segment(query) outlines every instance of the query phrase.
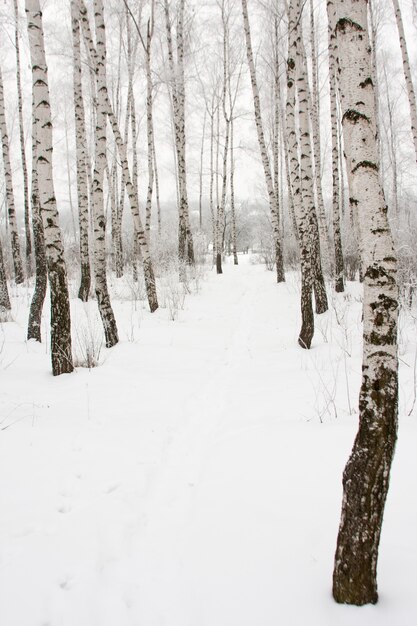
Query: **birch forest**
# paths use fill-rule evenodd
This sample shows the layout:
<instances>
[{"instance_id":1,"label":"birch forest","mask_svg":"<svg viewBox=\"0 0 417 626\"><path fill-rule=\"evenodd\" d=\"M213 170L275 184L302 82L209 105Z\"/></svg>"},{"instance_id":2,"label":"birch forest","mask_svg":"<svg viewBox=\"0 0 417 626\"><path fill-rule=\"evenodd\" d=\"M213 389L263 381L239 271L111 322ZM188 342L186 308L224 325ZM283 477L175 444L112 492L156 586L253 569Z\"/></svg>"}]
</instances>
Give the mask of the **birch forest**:
<instances>
[{"instance_id":1,"label":"birch forest","mask_svg":"<svg viewBox=\"0 0 417 626\"><path fill-rule=\"evenodd\" d=\"M415 578L417 503L417 4L415 0L4 0L0 8L0 476L2 519L0 523L0 618L1 626L28 625L254 626L291 625L405 626L417 620ZM374 613L351 613L345 605L376 605Z\"/></svg>"}]
</instances>

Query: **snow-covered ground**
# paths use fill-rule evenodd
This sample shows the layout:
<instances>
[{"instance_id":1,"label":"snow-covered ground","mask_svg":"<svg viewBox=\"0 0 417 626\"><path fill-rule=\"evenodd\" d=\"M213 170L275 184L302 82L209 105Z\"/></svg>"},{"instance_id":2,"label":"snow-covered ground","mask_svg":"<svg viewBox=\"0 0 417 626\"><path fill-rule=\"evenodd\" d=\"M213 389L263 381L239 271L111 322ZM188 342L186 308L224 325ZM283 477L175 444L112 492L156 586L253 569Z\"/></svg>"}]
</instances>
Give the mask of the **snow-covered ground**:
<instances>
[{"instance_id":1,"label":"snow-covered ground","mask_svg":"<svg viewBox=\"0 0 417 626\"><path fill-rule=\"evenodd\" d=\"M335 605L331 597L331 579L341 500L341 475L357 429L357 399L360 380L361 322L361 287L350 283L346 294L332 295L329 312L316 319L317 330L310 352L298 348L299 288L297 276L290 273L286 284L275 285L273 274L241 255L238 268L226 263L222 277L210 271L176 314L175 287L166 283L160 299L168 305L151 316L144 303L134 301L134 286L113 281L114 303L121 341L113 350L100 349L100 367L52 378L47 346L25 341L26 319L31 290L13 292L13 321L0 326L0 626L415 626L417 622L417 406L413 407L416 370L416 325L411 315L402 315L400 322L400 429L380 548L378 605L359 608ZM79 359L86 343L100 344L101 336L95 301L86 306L73 300L74 346Z\"/></svg>"}]
</instances>

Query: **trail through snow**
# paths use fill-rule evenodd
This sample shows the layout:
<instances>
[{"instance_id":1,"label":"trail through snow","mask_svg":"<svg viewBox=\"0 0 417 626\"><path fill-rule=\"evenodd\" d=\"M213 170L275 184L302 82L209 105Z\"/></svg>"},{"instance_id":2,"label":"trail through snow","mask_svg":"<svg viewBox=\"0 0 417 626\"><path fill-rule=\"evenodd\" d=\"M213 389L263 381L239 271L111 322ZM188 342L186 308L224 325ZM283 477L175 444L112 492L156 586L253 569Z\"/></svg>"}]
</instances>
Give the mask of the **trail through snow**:
<instances>
[{"instance_id":1,"label":"trail through snow","mask_svg":"<svg viewBox=\"0 0 417 626\"><path fill-rule=\"evenodd\" d=\"M106 352L101 367L53 380L44 346L24 342L26 308L16 291L14 303L15 322L3 327L0 451L0 620L1 626L270 626L274 625L411 626L417 619L415 562L417 557L417 503L416 416L405 416L412 403L414 340L404 341L400 435L382 539L379 573L381 600L377 607L340 607L331 600L331 573L340 509L342 471L357 428L356 404L360 375L360 291L353 284L348 295L333 296L331 311L318 319L313 349L307 353L297 346L299 295L296 275L289 274L287 284L274 285L273 275L243 256L238 267L226 264L223 276L209 274L199 293L190 295L174 323L163 308L153 315L136 310L136 302L114 301L119 326L131 339ZM73 320L81 319L86 309L73 302ZM141 324L133 331L133 317Z\"/></svg>"}]
</instances>

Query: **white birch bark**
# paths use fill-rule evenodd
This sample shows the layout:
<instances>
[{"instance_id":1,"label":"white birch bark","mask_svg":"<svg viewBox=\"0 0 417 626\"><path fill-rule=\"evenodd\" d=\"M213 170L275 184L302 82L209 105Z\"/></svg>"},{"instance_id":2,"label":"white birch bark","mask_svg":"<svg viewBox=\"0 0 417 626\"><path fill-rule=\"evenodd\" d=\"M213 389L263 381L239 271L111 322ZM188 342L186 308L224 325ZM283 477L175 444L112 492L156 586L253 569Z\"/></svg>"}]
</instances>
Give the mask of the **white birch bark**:
<instances>
[{"instance_id":1,"label":"white birch bark","mask_svg":"<svg viewBox=\"0 0 417 626\"><path fill-rule=\"evenodd\" d=\"M96 80L97 97L95 135L95 149L93 183L93 199L94 263L95 287L97 301L105 335L106 347L111 347L118 343L118 332L116 322L109 295L107 283L106 260L106 222L104 208L104 177L107 161L107 108L106 97L107 93L106 76L106 46L104 12L102 0L94 0L94 18L96 38L95 72ZM83 23L86 16L81 16Z\"/></svg>"},{"instance_id":2,"label":"white birch bark","mask_svg":"<svg viewBox=\"0 0 417 626\"><path fill-rule=\"evenodd\" d=\"M174 59L172 33L168 0L164 0L165 23L167 38L168 58L170 74L170 89L172 102L173 116L175 150L176 154L179 196L179 245L180 278L184 280L184 264L189 263L194 264L194 257L193 240L189 220L186 172L186 164L185 107L184 49L184 18L185 0L179 0L177 9L178 13L177 20L176 42L177 60L176 65Z\"/></svg>"},{"instance_id":3,"label":"white birch bark","mask_svg":"<svg viewBox=\"0 0 417 626\"><path fill-rule=\"evenodd\" d=\"M247 58L250 74L252 90L256 129L261 158L268 195L274 236L277 277L277 282L281 282L285 280L285 276L283 264L281 236L279 222L278 198L275 191L269 158L265 140L262 120L260 100L252 47L251 36L247 4L247 0L242 0L242 10L246 47Z\"/></svg>"},{"instance_id":4,"label":"white birch bark","mask_svg":"<svg viewBox=\"0 0 417 626\"><path fill-rule=\"evenodd\" d=\"M341 237L340 218L340 211L339 166L338 133L338 122L337 105L336 86L335 55L335 41L334 34L335 12L333 0L327 0L328 29L329 71L330 116L331 117L332 161L332 214L335 266L334 278L335 284L335 292L344 292L344 277L343 279L344 268Z\"/></svg>"},{"instance_id":5,"label":"white birch bark","mask_svg":"<svg viewBox=\"0 0 417 626\"><path fill-rule=\"evenodd\" d=\"M299 162L298 157L298 145L295 116L296 112L296 80L297 38L297 24L299 17L299 0L290 0L288 7L288 43L287 76L286 127L286 135L288 139L288 162L287 169L290 175L290 187L292 191L292 198L298 225L298 236L300 248L301 282L301 307L302 325L298 340L299 345L309 350L314 333L314 316L312 304L313 272L311 254L311 243L309 233L309 215L307 207L303 201Z\"/></svg>"},{"instance_id":6,"label":"white birch bark","mask_svg":"<svg viewBox=\"0 0 417 626\"><path fill-rule=\"evenodd\" d=\"M41 343L41 331L42 311L47 289L47 267L44 231L39 201L39 194L36 155L37 147L37 126L34 103L32 103L32 115L33 119L32 128L32 169L31 192L32 224L35 256L35 286L31 302L28 321L27 340L34 339Z\"/></svg>"},{"instance_id":7,"label":"white birch bark","mask_svg":"<svg viewBox=\"0 0 417 626\"><path fill-rule=\"evenodd\" d=\"M414 144L416 159L417 162L417 105L415 92L413 84L410 65L403 24L401 12L398 0L392 0L394 8L401 50L404 74L406 83L407 93L409 101L411 124L411 130Z\"/></svg>"},{"instance_id":8,"label":"white birch bark","mask_svg":"<svg viewBox=\"0 0 417 626\"><path fill-rule=\"evenodd\" d=\"M303 203L306 207L308 212L308 222L309 246L311 257L312 276L316 307L316 312L320 314L328 309L327 298L321 264L321 250L320 231L315 204L313 172L312 146L311 141L309 118L309 91L302 39L301 18L301 3L297 0L295 7L297 14L297 20L295 24L296 48L295 46L298 102L298 118L300 134L300 162Z\"/></svg>"},{"instance_id":9,"label":"white birch bark","mask_svg":"<svg viewBox=\"0 0 417 626\"><path fill-rule=\"evenodd\" d=\"M39 201L44 231L46 256L50 288L51 312L51 343L52 373L56 375L73 371L71 344L71 333L70 310L66 268L53 181L52 152L52 126L48 82L47 64L45 56L42 17L39 0L25 0L32 70L33 88L34 120L36 139L36 153L35 158L39 187Z\"/></svg>"},{"instance_id":10,"label":"white birch bark","mask_svg":"<svg viewBox=\"0 0 417 626\"><path fill-rule=\"evenodd\" d=\"M26 256L26 263L28 275L31 271L32 241L30 223L29 179L26 158L24 130L23 113L23 102L21 80L20 46L19 35L19 19L18 0L13 0L15 19L15 38L16 60L16 79L18 98L18 108L19 128L20 148L22 167L24 199L24 214L25 234L26 248L25 252Z\"/></svg>"},{"instance_id":11,"label":"white birch bark","mask_svg":"<svg viewBox=\"0 0 417 626\"><path fill-rule=\"evenodd\" d=\"M73 86L76 144L76 171L79 227L81 275L78 296L83 302L88 301L91 283L89 251L89 216L88 190L86 164L86 147L87 141L85 125L85 117L82 84L81 51L80 39L79 6L77 0L71 0L72 41L73 45Z\"/></svg>"},{"instance_id":12,"label":"white birch bark","mask_svg":"<svg viewBox=\"0 0 417 626\"><path fill-rule=\"evenodd\" d=\"M7 312L11 310L11 307L8 289L7 280L4 264L3 252L1 240L0 241L0 321L3 322L7 317Z\"/></svg>"},{"instance_id":13,"label":"white birch bark","mask_svg":"<svg viewBox=\"0 0 417 626\"><path fill-rule=\"evenodd\" d=\"M13 182L9 150L9 143L6 119L5 110L2 74L0 70L0 130L2 145L2 151L4 171L6 198L8 220L10 231L14 276L16 284L21 284L24 280L23 270L16 214L14 196Z\"/></svg>"},{"instance_id":14,"label":"white birch bark","mask_svg":"<svg viewBox=\"0 0 417 626\"><path fill-rule=\"evenodd\" d=\"M341 100L343 131L349 174L349 192L360 219L360 241L364 276L362 381L359 399L359 430L343 476L343 499L333 578L333 595L337 602L360 605L376 602L378 598L376 573L382 521L397 433L398 387L397 325L398 307L398 291L396 283L397 264L379 174L378 148L376 144L375 103L367 19L367 0L339 0L335 30L338 47L338 76Z\"/></svg>"}]
</instances>

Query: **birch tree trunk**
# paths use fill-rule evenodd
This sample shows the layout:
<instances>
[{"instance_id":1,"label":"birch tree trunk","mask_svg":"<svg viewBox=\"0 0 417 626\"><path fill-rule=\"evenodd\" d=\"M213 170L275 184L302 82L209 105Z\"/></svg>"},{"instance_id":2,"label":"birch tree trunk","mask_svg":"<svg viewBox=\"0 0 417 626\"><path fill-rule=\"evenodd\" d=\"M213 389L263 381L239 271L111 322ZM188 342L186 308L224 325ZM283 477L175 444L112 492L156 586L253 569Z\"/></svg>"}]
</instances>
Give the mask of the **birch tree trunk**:
<instances>
[{"instance_id":1,"label":"birch tree trunk","mask_svg":"<svg viewBox=\"0 0 417 626\"><path fill-rule=\"evenodd\" d=\"M411 122L411 128L415 150L416 160L417 162L417 108L416 97L413 84L408 53L400 8L398 0L392 0L394 8L400 43L403 65L403 69L406 83L407 93L409 101Z\"/></svg>"},{"instance_id":2,"label":"birch tree trunk","mask_svg":"<svg viewBox=\"0 0 417 626\"><path fill-rule=\"evenodd\" d=\"M2 244L0 239L0 321L4 321L7 316L7 312L11 310L11 306L10 301L8 290L7 279L4 264Z\"/></svg>"},{"instance_id":3,"label":"birch tree trunk","mask_svg":"<svg viewBox=\"0 0 417 626\"><path fill-rule=\"evenodd\" d=\"M303 204L308 208L308 226L309 246L311 257L312 276L316 307L316 311L319 315L328 309L327 297L321 263L321 250L320 231L315 204L314 192L312 148L310 136L309 115L309 90L307 78L307 72L303 48L301 22L301 4L297 1L295 5L297 12L297 21L294 27L296 31L296 45L295 49L296 55L297 86L298 98L298 116L300 132L300 162Z\"/></svg>"},{"instance_id":4,"label":"birch tree trunk","mask_svg":"<svg viewBox=\"0 0 417 626\"><path fill-rule=\"evenodd\" d=\"M337 21L335 27L338 49L338 74L341 99L343 130L349 174L349 193L360 217L360 239L364 277L362 384L359 399L359 430L343 476L343 499L333 578L333 594L336 602L360 605L376 602L378 598L376 573L382 521L397 433L398 375L397 336L398 294L396 282L396 262L379 175L378 151L376 141L374 89L367 22L367 0L339 0Z\"/></svg>"},{"instance_id":5,"label":"birch tree trunk","mask_svg":"<svg viewBox=\"0 0 417 626\"><path fill-rule=\"evenodd\" d=\"M291 180L292 197L298 224L298 236L300 248L301 280L301 307L302 325L298 340L299 345L309 350L314 333L314 316L312 304L313 272L310 246L309 225L309 216L307 208L303 201L298 154L298 145L295 121L296 105L296 69L297 47L297 22L299 18L299 0L290 0L288 7L288 48L287 73L286 133L288 140L289 171Z\"/></svg>"},{"instance_id":6,"label":"birch tree trunk","mask_svg":"<svg viewBox=\"0 0 417 626\"><path fill-rule=\"evenodd\" d=\"M23 283L24 279L17 222L15 208L13 184L12 174L9 151L9 143L5 113L3 85L2 74L0 70L0 127L5 183L6 198L9 226L10 230L12 254L15 283L19 284Z\"/></svg>"},{"instance_id":7,"label":"birch tree trunk","mask_svg":"<svg viewBox=\"0 0 417 626\"><path fill-rule=\"evenodd\" d=\"M37 138L37 125L34 114L35 108L33 103L32 109L34 120L32 126L32 185L31 192L32 224L34 244L35 260L35 286L31 302L28 322L27 339L34 339L41 343L41 323L43 306L47 289L47 267L44 231L39 201L39 195L37 169L36 162Z\"/></svg>"},{"instance_id":8,"label":"birch tree trunk","mask_svg":"<svg viewBox=\"0 0 417 626\"><path fill-rule=\"evenodd\" d=\"M26 256L26 263L28 275L31 273L32 239L31 237L30 218L29 186L25 147L24 127L23 118L23 103L21 81L20 47L19 36L19 21L18 0L13 0L15 17L15 37L16 59L16 77L18 97L19 136L20 140L20 145L23 180L24 202L24 222L25 226Z\"/></svg>"},{"instance_id":9,"label":"birch tree trunk","mask_svg":"<svg viewBox=\"0 0 417 626\"><path fill-rule=\"evenodd\" d=\"M327 224L324 203L322 185L321 158L320 125L320 116L318 78L318 68L317 59L315 27L313 2L310 0L311 39L312 55L312 84L311 97L308 93L308 101L311 102L311 119L314 165L315 183L317 199L317 211L320 241L320 248L322 264L328 272L332 270L332 265L330 252L331 246ZM306 67L304 67L305 84L308 92L309 91L308 78ZM307 62L303 58L303 65Z\"/></svg>"},{"instance_id":10,"label":"birch tree trunk","mask_svg":"<svg viewBox=\"0 0 417 626\"><path fill-rule=\"evenodd\" d=\"M177 162L179 197L179 235L178 245L180 268L180 278L184 280L184 263L194 263L194 254L192 233L190 227L187 188L185 150L186 146L185 125L185 89L184 66L184 14L185 4L184 0L179 0L178 5L177 30L177 62L175 67L173 48L172 33L168 0L165 0L164 5L165 21L167 38L168 58L170 71L171 93L173 111L174 133L174 139Z\"/></svg>"},{"instance_id":11,"label":"birch tree trunk","mask_svg":"<svg viewBox=\"0 0 417 626\"><path fill-rule=\"evenodd\" d=\"M106 347L111 347L118 343L118 330L108 291L106 269L106 222L104 212L104 176L107 160L106 148L107 144L107 108L106 97L107 93L106 78L106 45L104 16L102 0L94 0L94 17L96 36L96 47L95 66L97 93L96 122L95 133L95 151L93 185L93 213L94 235L94 262L95 288L98 306L105 334Z\"/></svg>"},{"instance_id":12,"label":"birch tree trunk","mask_svg":"<svg viewBox=\"0 0 417 626\"><path fill-rule=\"evenodd\" d=\"M91 279L89 253L89 239L88 232L89 220L88 215L89 211L86 163L86 146L87 142L85 124L85 118L82 85L81 52L80 39L79 6L77 0L71 0L72 39L73 43L73 56L74 60L73 81L76 146L76 170L79 224L80 252L81 275L78 296L84 302L88 301L91 284Z\"/></svg>"},{"instance_id":13,"label":"birch tree trunk","mask_svg":"<svg viewBox=\"0 0 417 626\"><path fill-rule=\"evenodd\" d=\"M335 265L335 292L344 292L344 266L342 248L340 220L340 214L339 167L338 130L336 84L335 55L335 39L334 35L335 13L334 4L333 0L327 0L328 29L329 67L329 82L330 104L332 149L332 213Z\"/></svg>"},{"instance_id":14,"label":"birch tree trunk","mask_svg":"<svg viewBox=\"0 0 417 626\"><path fill-rule=\"evenodd\" d=\"M66 268L53 182L52 153L52 128L46 60L45 56L42 17L39 0L25 0L31 60L33 84L34 119L36 139L36 155L35 160L39 186L39 201L44 231L46 256L50 288L51 310L51 351L53 376L73 371L71 344L71 333L70 310Z\"/></svg>"},{"instance_id":15,"label":"birch tree trunk","mask_svg":"<svg viewBox=\"0 0 417 626\"><path fill-rule=\"evenodd\" d=\"M281 282L285 281L285 276L283 262L281 236L279 222L279 215L278 200L273 181L268 153L266 145L263 127L261 111L259 92L253 55L251 36L247 5L247 0L242 0L242 12L245 36L247 57L250 74L253 98L256 130L268 195L274 236L277 282Z\"/></svg>"}]
</instances>

